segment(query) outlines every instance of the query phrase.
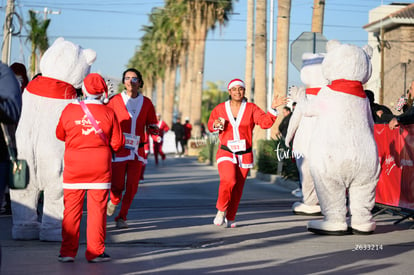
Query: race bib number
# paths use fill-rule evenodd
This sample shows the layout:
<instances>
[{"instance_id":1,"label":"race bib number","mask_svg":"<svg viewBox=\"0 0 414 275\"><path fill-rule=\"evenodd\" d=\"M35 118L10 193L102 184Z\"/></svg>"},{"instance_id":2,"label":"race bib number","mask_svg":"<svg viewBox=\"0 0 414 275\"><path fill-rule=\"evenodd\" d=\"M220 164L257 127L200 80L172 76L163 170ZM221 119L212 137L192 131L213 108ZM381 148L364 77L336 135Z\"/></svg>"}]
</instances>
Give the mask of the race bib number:
<instances>
[{"instance_id":1,"label":"race bib number","mask_svg":"<svg viewBox=\"0 0 414 275\"><path fill-rule=\"evenodd\" d=\"M242 151L246 151L246 140L244 139L242 140L229 140L227 143L227 147L234 153Z\"/></svg>"},{"instance_id":2,"label":"race bib number","mask_svg":"<svg viewBox=\"0 0 414 275\"><path fill-rule=\"evenodd\" d=\"M130 150L137 151L139 146L140 136L136 136L128 133L124 133L125 139L125 148Z\"/></svg>"}]
</instances>

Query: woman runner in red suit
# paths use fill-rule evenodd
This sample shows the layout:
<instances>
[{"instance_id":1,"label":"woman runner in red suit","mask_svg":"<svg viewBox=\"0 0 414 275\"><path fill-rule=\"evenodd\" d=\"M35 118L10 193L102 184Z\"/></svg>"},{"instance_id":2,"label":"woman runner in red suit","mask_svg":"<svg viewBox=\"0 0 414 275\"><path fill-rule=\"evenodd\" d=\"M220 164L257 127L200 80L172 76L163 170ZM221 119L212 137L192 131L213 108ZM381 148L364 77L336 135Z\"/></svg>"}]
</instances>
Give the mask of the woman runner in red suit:
<instances>
[{"instance_id":1,"label":"woman runner in red suit","mask_svg":"<svg viewBox=\"0 0 414 275\"><path fill-rule=\"evenodd\" d=\"M124 145L124 139L118 121L112 109L106 106L99 100L104 92L107 97L107 87L103 78L98 74L92 73L85 77L82 91L87 99L69 104L62 113L56 129L56 137L65 142L64 166L63 177L64 207L62 226L62 243L58 260L62 262L73 262L79 246L80 223L82 216L85 192L87 196L87 246L85 255L88 262L100 262L109 261L110 257L105 252L106 222L106 212L108 196L111 183L111 166L112 150L117 151Z\"/></svg>"},{"instance_id":2,"label":"woman runner in red suit","mask_svg":"<svg viewBox=\"0 0 414 275\"><path fill-rule=\"evenodd\" d=\"M266 113L253 103L248 103L245 97L245 85L243 81L239 79L234 79L228 84L229 100L218 105L213 109L208 122L208 129L212 132L219 131L219 145L216 157L220 179L218 198L216 205L218 211L213 223L220 227L224 222L227 227L236 227L235 219L239 204L242 194L244 185L248 172L253 166L252 139L253 131L255 125L259 125L262 129L267 129L271 127L276 119L277 115L276 108L287 103L286 97L274 97L270 110Z\"/></svg>"}]
</instances>

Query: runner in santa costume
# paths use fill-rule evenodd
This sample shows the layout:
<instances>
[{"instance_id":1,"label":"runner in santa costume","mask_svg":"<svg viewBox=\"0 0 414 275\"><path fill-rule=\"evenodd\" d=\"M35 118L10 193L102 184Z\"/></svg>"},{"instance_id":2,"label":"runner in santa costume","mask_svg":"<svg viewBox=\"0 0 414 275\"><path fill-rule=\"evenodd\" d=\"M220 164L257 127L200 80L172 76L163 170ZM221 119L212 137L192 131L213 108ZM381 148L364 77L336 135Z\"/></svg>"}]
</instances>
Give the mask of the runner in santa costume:
<instances>
[{"instance_id":1,"label":"runner in santa costume","mask_svg":"<svg viewBox=\"0 0 414 275\"><path fill-rule=\"evenodd\" d=\"M85 78L82 89L86 99L69 104L63 111L56 129L56 137L65 142L63 181L64 199L64 210L62 226L62 242L60 252L59 261L66 262L73 262L79 246L80 222L81 222L85 193L87 197L87 246L85 255L88 262L99 262L111 260L105 252L106 220L106 209L111 180L111 164L112 150L117 151L124 145L124 139L117 119L113 110L105 105L99 100L104 92L107 97L107 87L103 78L98 74L92 73Z\"/></svg>"},{"instance_id":2,"label":"runner in santa costume","mask_svg":"<svg viewBox=\"0 0 414 275\"><path fill-rule=\"evenodd\" d=\"M132 67L124 71L122 80L125 87L124 91L112 97L108 105L114 110L120 123L122 131L125 137L125 147L120 150L116 155L113 165L112 183L110 197L107 213L110 217L114 213L116 206L122 201L120 212L115 219L117 228L128 228L126 221L128 212L138 188L139 181L142 173L142 166L146 161L144 157L144 151L145 129L150 134L158 134L157 120L154 107L150 99L142 95L138 90L143 87L143 82L141 73Z\"/></svg>"},{"instance_id":3,"label":"runner in santa costume","mask_svg":"<svg viewBox=\"0 0 414 275\"><path fill-rule=\"evenodd\" d=\"M150 153L150 143L149 136L148 132L145 132L144 147L144 157L145 161L143 162L141 172L140 183L143 183L144 179L144 175L146 166L147 164L148 156Z\"/></svg>"},{"instance_id":4,"label":"runner in santa costume","mask_svg":"<svg viewBox=\"0 0 414 275\"><path fill-rule=\"evenodd\" d=\"M169 131L169 128L165 121L162 120L160 114L157 114L159 133L158 135L152 135L153 143L153 148L155 160L155 164L158 165L158 155L160 155L163 161L164 159L165 161L166 156L162 149L164 138L164 134Z\"/></svg>"},{"instance_id":5,"label":"runner in santa costume","mask_svg":"<svg viewBox=\"0 0 414 275\"><path fill-rule=\"evenodd\" d=\"M219 131L219 145L216 157L220 179L218 198L216 206L218 210L217 214L214 220L214 224L220 226L225 222L227 227L236 227L235 219L248 171L253 167L252 138L253 130L255 125L259 125L262 129L268 129L273 125L277 115L276 108L286 103L286 98L275 96L271 105L271 109L266 113L253 103L248 103L245 97L245 85L243 81L239 79L234 79L228 84L229 100L220 104L213 109L208 122L208 129L212 132Z\"/></svg>"}]
</instances>

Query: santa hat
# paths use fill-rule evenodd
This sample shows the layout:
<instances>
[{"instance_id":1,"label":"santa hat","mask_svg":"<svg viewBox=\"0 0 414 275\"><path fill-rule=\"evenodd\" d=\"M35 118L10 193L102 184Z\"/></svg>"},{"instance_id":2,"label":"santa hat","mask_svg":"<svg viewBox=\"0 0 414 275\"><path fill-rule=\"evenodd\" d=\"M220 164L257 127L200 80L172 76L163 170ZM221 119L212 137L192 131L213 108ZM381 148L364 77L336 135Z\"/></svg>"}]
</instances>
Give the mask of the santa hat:
<instances>
[{"instance_id":1,"label":"santa hat","mask_svg":"<svg viewBox=\"0 0 414 275\"><path fill-rule=\"evenodd\" d=\"M86 76L83 82L82 86L82 90L85 95L94 98L98 98L102 97L102 94L105 94L105 97L103 101L104 103L108 103L108 89L107 85L105 81L99 74L95 73L90 73L90 74Z\"/></svg>"},{"instance_id":2,"label":"santa hat","mask_svg":"<svg viewBox=\"0 0 414 275\"><path fill-rule=\"evenodd\" d=\"M245 86L244 82L240 79L234 79L230 81L228 85L228 88L227 89L229 90L235 86L240 86L244 88L245 88Z\"/></svg>"}]
</instances>

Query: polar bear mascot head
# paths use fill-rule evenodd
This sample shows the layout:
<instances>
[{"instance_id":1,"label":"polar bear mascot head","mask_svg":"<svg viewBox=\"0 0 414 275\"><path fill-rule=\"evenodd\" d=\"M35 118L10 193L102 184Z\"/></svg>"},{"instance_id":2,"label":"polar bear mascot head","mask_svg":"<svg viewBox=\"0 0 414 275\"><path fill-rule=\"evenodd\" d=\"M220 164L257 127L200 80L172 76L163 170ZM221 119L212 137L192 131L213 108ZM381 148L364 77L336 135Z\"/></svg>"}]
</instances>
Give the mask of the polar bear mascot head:
<instances>
[{"instance_id":1,"label":"polar bear mascot head","mask_svg":"<svg viewBox=\"0 0 414 275\"><path fill-rule=\"evenodd\" d=\"M91 49L84 49L80 46L75 44L61 37L56 39L52 46L49 47L40 60L39 68L43 76L64 81L74 86L76 89L81 88L83 80L87 74L89 74L91 66L96 58L96 52Z\"/></svg>"}]
</instances>

